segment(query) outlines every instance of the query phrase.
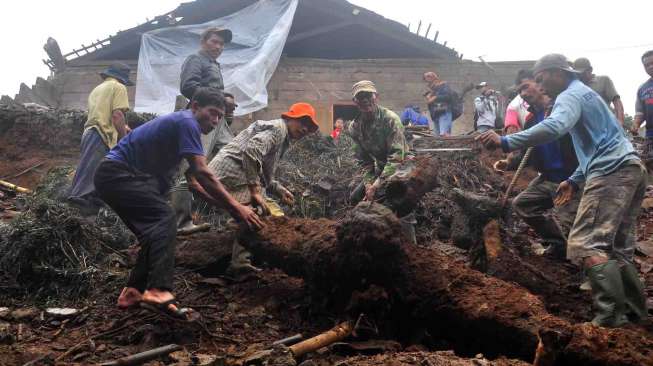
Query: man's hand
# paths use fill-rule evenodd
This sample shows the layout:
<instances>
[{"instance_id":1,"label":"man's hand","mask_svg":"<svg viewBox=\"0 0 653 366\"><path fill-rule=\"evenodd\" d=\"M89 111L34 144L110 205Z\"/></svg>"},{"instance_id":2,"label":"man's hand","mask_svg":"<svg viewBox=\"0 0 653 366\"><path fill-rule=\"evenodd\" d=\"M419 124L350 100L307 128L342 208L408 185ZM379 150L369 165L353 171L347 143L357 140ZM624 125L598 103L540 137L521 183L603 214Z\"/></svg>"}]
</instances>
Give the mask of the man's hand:
<instances>
[{"instance_id":1,"label":"man's hand","mask_svg":"<svg viewBox=\"0 0 653 366\"><path fill-rule=\"evenodd\" d=\"M238 204L234 209L234 213L237 218L241 220L247 224L250 229L254 229L259 230L263 228L264 224L258 215L250 208L242 204Z\"/></svg>"},{"instance_id":2,"label":"man's hand","mask_svg":"<svg viewBox=\"0 0 653 366\"><path fill-rule=\"evenodd\" d=\"M507 170L508 166L508 159L501 159L503 160L498 160L498 161L494 163L493 167L495 171L500 172L504 172Z\"/></svg>"},{"instance_id":3,"label":"man's hand","mask_svg":"<svg viewBox=\"0 0 653 366\"><path fill-rule=\"evenodd\" d=\"M565 181L561 182L556 192L556 196L554 200L554 206L561 206L566 204L570 201L573 196L575 192L575 188L572 184L565 180Z\"/></svg>"},{"instance_id":4,"label":"man's hand","mask_svg":"<svg viewBox=\"0 0 653 366\"><path fill-rule=\"evenodd\" d=\"M278 193L283 203L290 206L294 205L294 197L292 193L284 187L279 187L278 189Z\"/></svg>"},{"instance_id":5,"label":"man's hand","mask_svg":"<svg viewBox=\"0 0 653 366\"><path fill-rule=\"evenodd\" d=\"M252 205L261 209L263 217L264 216L269 216L271 212L270 211L268 207L265 199L261 193L259 192L251 194L251 197Z\"/></svg>"},{"instance_id":6,"label":"man's hand","mask_svg":"<svg viewBox=\"0 0 653 366\"><path fill-rule=\"evenodd\" d=\"M476 137L475 140L480 141L485 147L489 149L493 149L501 146L501 138L495 131L491 130L489 130Z\"/></svg>"},{"instance_id":7,"label":"man's hand","mask_svg":"<svg viewBox=\"0 0 653 366\"><path fill-rule=\"evenodd\" d=\"M366 184L365 189L365 195L364 200L367 201L374 201L374 198L376 190L376 186L373 184Z\"/></svg>"}]
</instances>

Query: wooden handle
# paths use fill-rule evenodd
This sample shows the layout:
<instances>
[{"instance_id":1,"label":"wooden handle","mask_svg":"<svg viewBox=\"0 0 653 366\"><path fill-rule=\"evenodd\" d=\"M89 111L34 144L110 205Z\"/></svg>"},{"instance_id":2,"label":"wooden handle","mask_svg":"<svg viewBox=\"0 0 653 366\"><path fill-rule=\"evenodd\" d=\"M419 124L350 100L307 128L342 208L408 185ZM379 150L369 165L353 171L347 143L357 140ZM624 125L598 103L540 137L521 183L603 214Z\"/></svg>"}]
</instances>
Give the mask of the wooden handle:
<instances>
[{"instance_id":1,"label":"wooden handle","mask_svg":"<svg viewBox=\"0 0 653 366\"><path fill-rule=\"evenodd\" d=\"M307 353L312 352L335 342L337 342L347 337L352 333L354 326L352 322L345 322L336 326L328 331L316 336L291 346L290 349L296 358L301 356Z\"/></svg>"}]
</instances>

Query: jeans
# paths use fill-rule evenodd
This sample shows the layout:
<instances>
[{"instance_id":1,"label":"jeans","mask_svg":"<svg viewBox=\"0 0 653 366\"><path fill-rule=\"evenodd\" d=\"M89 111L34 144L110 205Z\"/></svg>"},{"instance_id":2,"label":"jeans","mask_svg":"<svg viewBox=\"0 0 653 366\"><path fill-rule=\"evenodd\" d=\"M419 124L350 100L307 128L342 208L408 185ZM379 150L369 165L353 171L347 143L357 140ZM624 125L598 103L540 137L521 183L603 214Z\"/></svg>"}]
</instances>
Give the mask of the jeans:
<instances>
[{"instance_id":1,"label":"jeans","mask_svg":"<svg viewBox=\"0 0 653 366\"><path fill-rule=\"evenodd\" d=\"M439 115L437 119L438 119L438 123L437 123L439 130L439 135L451 135L453 121L452 120L452 111L448 111L444 113Z\"/></svg>"}]
</instances>

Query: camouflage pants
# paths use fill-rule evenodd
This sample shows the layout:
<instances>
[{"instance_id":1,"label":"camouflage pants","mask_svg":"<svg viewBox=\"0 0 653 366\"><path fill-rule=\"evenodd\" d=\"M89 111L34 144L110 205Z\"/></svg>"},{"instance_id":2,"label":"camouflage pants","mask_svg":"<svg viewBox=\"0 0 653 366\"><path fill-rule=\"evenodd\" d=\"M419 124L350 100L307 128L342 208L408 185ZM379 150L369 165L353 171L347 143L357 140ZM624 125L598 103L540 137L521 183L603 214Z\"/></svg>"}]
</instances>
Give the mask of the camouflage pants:
<instances>
[{"instance_id":1,"label":"camouflage pants","mask_svg":"<svg viewBox=\"0 0 653 366\"><path fill-rule=\"evenodd\" d=\"M574 224L568 239L568 245L567 258L573 262L580 265L584 258L595 256L617 260L623 263L632 263L635 246L637 219L645 192L647 179L645 166L638 160L632 160L625 163L615 171L610 174L593 178L586 182Z\"/></svg>"},{"instance_id":2,"label":"camouflage pants","mask_svg":"<svg viewBox=\"0 0 653 366\"><path fill-rule=\"evenodd\" d=\"M565 245L567 237L574 221L580 200L581 193L577 192L569 203L559 207L555 207L553 202L559 184L545 180L541 175L530 182L529 186L514 199L512 204L514 212L526 222L542 239L547 245ZM546 211L553 210L556 220Z\"/></svg>"}]
</instances>

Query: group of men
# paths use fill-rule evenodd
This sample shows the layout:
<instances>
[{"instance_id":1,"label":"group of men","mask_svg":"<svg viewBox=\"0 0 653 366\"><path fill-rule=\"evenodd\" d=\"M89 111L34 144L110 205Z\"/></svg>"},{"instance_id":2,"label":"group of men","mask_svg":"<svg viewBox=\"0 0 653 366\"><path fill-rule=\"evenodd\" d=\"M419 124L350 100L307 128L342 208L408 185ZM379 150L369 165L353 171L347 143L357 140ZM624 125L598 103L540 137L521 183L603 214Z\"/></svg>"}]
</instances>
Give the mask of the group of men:
<instances>
[{"instance_id":1,"label":"group of men","mask_svg":"<svg viewBox=\"0 0 653 366\"><path fill-rule=\"evenodd\" d=\"M523 124L512 123L506 126L508 134L500 137L493 129L482 134L477 138L488 148L501 148L505 153L532 148L530 161L540 174L513 201L514 210L541 236L546 245L545 253L555 259L568 260L583 268L593 297L595 316L592 322L598 326L617 327L632 322L636 323L646 318L648 314L642 283L633 262L636 234L637 219L647 184L647 171L644 162L650 162L649 151L651 138L647 131L647 147L642 160L626 136L623 124L623 107L609 79L593 76L590 62L581 58L571 65L563 55L551 54L543 57L536 63L531 73L523 72L518 77L520 98L529 106ZM639 89L634 131L644 121L651 124L653 105L651 78ZM653 78L653 51L649 51L641 57L647 73ZM498 162L495 166L499 169L504 169L518 161L512 153L507 160ZM545 215L546 210L556 207L557 221ZM614 111L608 106L614 104Z\"/></svg>"},{"instance_id":2,"label":"group of men","mask_svg":"<svg viewBox=\"0 0 653 366\"><path fill-rule=\"evenodd\" d=\"M132 130L128 126L125 115L129 107L127 86L133 85L129 78L129 66L122 64L111 65L102 75L104 81L92 91L89 97L89 115L81 141L81 158L67 199L86 215L94 215L105 205L111 208L135 235L140 246L136 263L117 301L119 308L127 309L138 306L185 320L194 320L198 314L192 309L181 307L173 295L174 252L176 236L206 229L207 225L193 224L191 204L194 198L227 211L240 225L242 230L257 230L265 225L261 217L268 215L283 215L282 209L268 194L276 195L285 205L294 204L294 195L275 178L275 169L291 143L319 130L314 108L309 103L295 103L276 120L254 122L236 136L231 133L230 126L236 104L233 95L224 92L224 83L218 59L227 43L233 38L230 30L210 27L200 37L200 50L186 59L181 70L180 93L189 100L185 108L156 118ZM363 199L372 200L377 189L406 155L407 148L400 119L395 113L377 104L377 91L373 82L364 80L352 86L352 98L359 111L358 116L346 127L341 123L335 136L345 130L354 139L356 154L367 171L362 183ZM236 241L233 245L231 262L228 271L235 275L258 270L250 261L250 254Z\"/></svg>"}]
</instances>

